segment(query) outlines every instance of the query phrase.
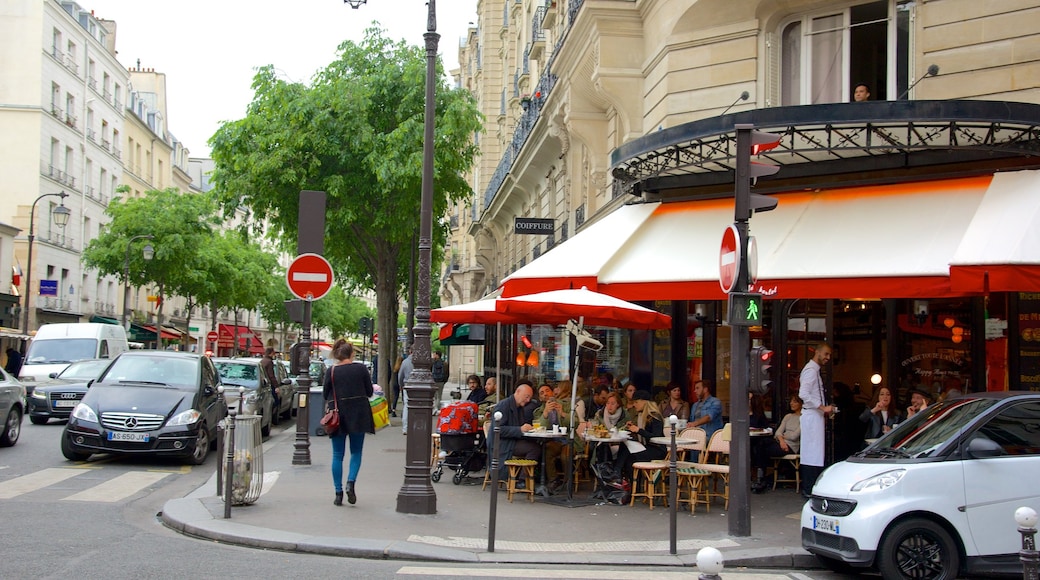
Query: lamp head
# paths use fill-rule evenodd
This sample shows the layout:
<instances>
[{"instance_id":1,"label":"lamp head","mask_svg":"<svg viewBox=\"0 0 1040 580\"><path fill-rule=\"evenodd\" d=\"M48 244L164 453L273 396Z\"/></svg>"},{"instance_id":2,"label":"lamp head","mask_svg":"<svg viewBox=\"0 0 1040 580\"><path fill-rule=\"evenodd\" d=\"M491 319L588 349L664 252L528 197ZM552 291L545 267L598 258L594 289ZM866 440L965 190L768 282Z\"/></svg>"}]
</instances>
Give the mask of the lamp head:
<instances>
[{"instance_id":1,"label":"lamp head","mask_svg":"<svg viewBox=\"0 0 1040 580\"><path fill-rule=\"evenodd\" d=\"M358 9L362 5L367 3L367 0L344 0L344 2L350 5L354 9Z\"/></svg>"},{"instance_id":2,"label":"lamp head","mask_svg":"<svg viewBox=\"0 0 1040 580\"><path fill-rule=\"evenodd\" d=\"M71 216L71 211L63 205L60 205L53 210L53 220L56 225L63 228L68 224Z\"/></svg>"},{"instance_id":3,"label":"lamp head","mask_svg":"<svg viewBox=\"0 0 1040 580\"><path fill-rule=\"evenodd\" d=\"M877 385L881 384L882 380L882 376L878 373L874 373L870 378L870 382L874 385Z\"/></svg>"},{"instance_id":4,"label":"lamp head","mask_svg":"<svg viewBox=\"0 0 1040 580\"><path fill-rule=\"evenodd\" d=\"M939 66L935 64L931 64L927 69L927 75L930 76L936 76L939 72Z\"/></svg>"},{"instance_id":5,"label":"lamp head","mask_svg":"<svg viewBox=\"0 0 1040 580\"><path fill-rule=\"evenodd\" d=\"M151 260L154 256L154 247L150 244L146 244L142 250L143 258L146 260Z\"/></svg>"}]
</instances>

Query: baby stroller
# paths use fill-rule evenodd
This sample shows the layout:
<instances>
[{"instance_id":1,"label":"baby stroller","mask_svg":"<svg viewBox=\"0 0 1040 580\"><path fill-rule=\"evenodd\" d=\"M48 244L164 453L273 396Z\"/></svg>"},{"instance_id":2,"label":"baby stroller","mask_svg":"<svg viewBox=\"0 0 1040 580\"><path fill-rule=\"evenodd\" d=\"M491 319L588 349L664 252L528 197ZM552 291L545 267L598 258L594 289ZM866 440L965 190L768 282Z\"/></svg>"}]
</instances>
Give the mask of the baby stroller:
<instances>
[{"instance_id":1,"label":"baby stroller","mask_svg":"<svg viewBox=\"0 0 1040 580\"><path fill-rule=\"evenodd\" d=\"M445 466L456 471L451 481L458 486L469 473L483 470L486 464L485 436L480 424L477 404L470 401L460 401L448 405L439 411L438 430L440 435L441 451L437 465L431 475L431 480L437 483L441 478Z\"/></svg>"}]
</instances>

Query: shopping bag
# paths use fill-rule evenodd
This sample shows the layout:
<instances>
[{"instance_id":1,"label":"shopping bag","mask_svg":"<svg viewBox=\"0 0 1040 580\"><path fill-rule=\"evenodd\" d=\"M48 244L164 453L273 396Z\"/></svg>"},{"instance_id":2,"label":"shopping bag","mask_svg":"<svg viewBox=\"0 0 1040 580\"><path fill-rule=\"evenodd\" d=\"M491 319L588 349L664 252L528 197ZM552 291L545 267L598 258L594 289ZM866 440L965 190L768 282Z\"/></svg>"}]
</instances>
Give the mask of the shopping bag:
<instances>
[{"instance_id":1,"label":"shopping bag","mask_svg":"<svg viewBox=\"0 0 1040 580\"><path fill-rule=\"evenodd\" d=\"M381 396L375 396L370 399L371 410L375 426L375 430L377 431L389 425L389 411L387 402L385 398Z\"/></svg>"}]
</instances>

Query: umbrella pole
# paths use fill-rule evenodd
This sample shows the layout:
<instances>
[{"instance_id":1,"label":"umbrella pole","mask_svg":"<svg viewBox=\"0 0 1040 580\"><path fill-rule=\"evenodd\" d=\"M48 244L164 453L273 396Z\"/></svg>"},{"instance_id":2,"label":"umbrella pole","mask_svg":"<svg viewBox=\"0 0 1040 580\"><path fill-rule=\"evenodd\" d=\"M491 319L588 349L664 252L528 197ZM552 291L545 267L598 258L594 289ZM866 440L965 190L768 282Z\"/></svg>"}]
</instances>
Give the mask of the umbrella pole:
<instances>
[{"instance_id":1,"label":"umbrella pole","mask_svg":"<svg viewBox=\"0 0 1040 580\"><path fill-rule=\"evenodd\" d=\"M578 377L578 373L580 368L580 353L581 347L576 342L575 354L574 371L572 374L572 388L571 399L569 439L568 465L566 482L568 499L573 498L573 487L572 483L573 473L574 439L575 439L577 427L574 422L575 416ZM579 327L583 329L584 317L579 317Z\"/></svg>"},{"instance_id":2,"label":"umbrella pole","mask_svg":"<svg viewBox=\"0 0 1040 580\"><path fill-rule=\"evenodd\" d=\"M501 399L501 392L504 387L501 376L501 352L502 330L502 323L498 321L496 331L496 390L495 397L496 405Z\"/></svg>"}]
</instances>

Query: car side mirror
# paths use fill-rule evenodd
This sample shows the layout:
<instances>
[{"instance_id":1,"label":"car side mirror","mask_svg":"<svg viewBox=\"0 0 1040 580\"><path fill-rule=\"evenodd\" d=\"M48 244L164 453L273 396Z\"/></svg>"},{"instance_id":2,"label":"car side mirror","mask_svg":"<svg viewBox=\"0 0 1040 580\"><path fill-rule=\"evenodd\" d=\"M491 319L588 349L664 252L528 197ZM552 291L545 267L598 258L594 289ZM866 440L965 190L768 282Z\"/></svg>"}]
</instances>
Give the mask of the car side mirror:
<instances>
[{"instance_id":1,"label":"car side mirror","mask_svg":"<svg viewBox=\"0 0 1040 580\"><path fill-rule=\"evenodd\" d=\"M967 456L970 458L979 459L1006 455L1005 450L997 443L983 436L976 435L968 442L967 449Z\"/></svg>"},{"instance_id":2,"label":"car side mirror","mask_svg":"<svg viewBox=\"0 0 1040 580\"><path fill-rule=\"evenodd\" d=\"M59 373L55 372L49 373L49 378L53 378L52 379L57 377Z\"/></svg>"},{"instance_id":3,"label":"car side mirror","mask_svg":"<svg viewBox=\"0 0 1040 580\"><path fill-rule=\"evenodd\" d=\"M88 389L95 383L97 379L89 379L86 384L86 385Z\"/></svg>"}]
</instances>

